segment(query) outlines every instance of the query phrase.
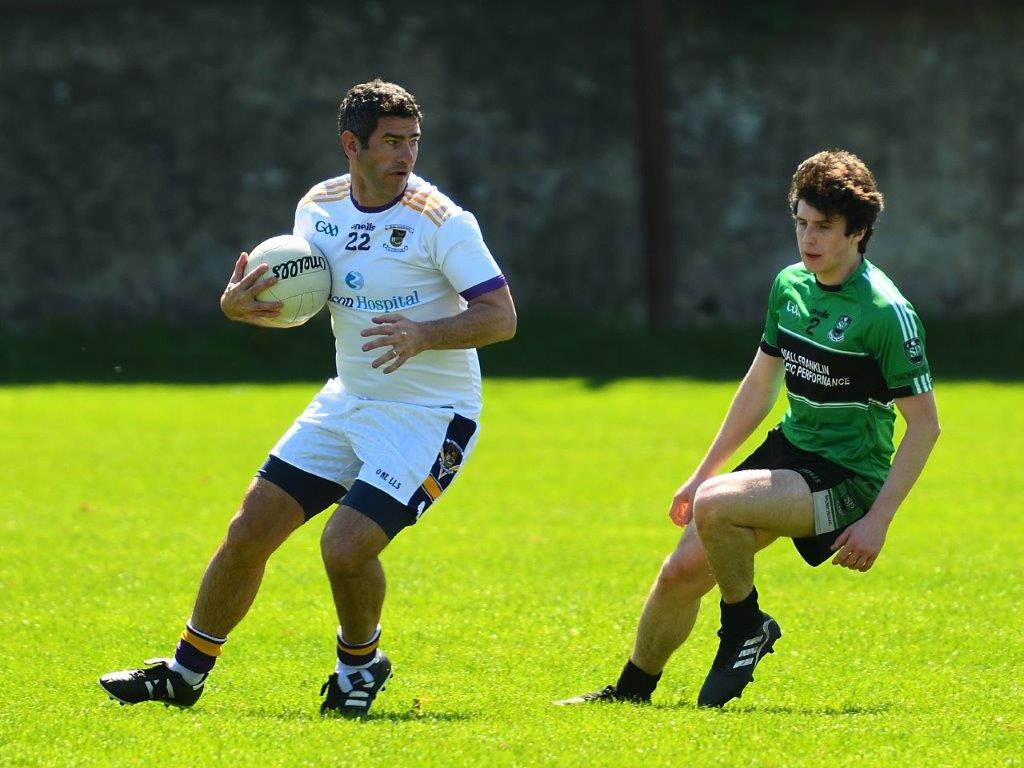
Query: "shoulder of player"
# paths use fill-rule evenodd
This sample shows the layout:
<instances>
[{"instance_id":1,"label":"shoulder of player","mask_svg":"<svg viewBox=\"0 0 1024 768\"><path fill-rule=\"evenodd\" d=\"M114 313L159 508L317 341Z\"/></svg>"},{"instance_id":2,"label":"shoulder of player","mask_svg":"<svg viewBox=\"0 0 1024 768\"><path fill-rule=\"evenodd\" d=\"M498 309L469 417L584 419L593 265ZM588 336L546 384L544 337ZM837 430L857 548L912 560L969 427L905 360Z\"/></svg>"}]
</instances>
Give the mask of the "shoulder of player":
<instances>
[{"instance_id":1,"label":"shoulder of player","mask_svg":"<svg viewBox=\"0 0 1024 768\"><path fill-rule=\"evenodd\" d=\"M799 285L809 281L813 282L814 276L806 270L801 262L797 262L789 265L778 272L773 283L781 288L788 286Z\"/></svg>"},{"instance_id":2,"label":"shoulder of player","mask_svg":"<svg viewBox=\"0 0 1024 768\"><path fill-rule=\"evenodd\" d=\"M912 305L903 295L892 280L881 270L869 262L860 279L859 288L862 308L870 325L887 326L898 324L903 335L908 339L920 335L920 322Z\"/></svg>"},{"instance_id":3,"label":"shoulder of player","mask_svg":"<svg viewBox=\"0 0 1024 768\"><path fill-rule=\"evenodd\" d=\"M319 205L341 201L349 197L351 193L351 180L349 174L325 180L313 186L300 200L297 207L302 208L312 205Z\"/></svg>"},{"instance_id":4,"label":"shoulder of player","mask_svg":"<svg viewBox=\"0 0 1024 768\"><path fill-rule=\"evenodd\" d=\"M439 228L448 220L463 213L463 209L446 196L436 187L420 177L413 175L401 200L400 204Z\"/></svg>"},{"instance_id":5,"label":"shoulder of player","mask_svg":"<svg viewBox=\"0 0 1024 768\"><path fill-rule=\"evenodd\" d=\"M895 307L899 307L912 310L912 306L892 280L880 269L869 262L862 273L858 283L858 289L864 303L878 310L890 310Z\"/></svg>"}]
</instances>

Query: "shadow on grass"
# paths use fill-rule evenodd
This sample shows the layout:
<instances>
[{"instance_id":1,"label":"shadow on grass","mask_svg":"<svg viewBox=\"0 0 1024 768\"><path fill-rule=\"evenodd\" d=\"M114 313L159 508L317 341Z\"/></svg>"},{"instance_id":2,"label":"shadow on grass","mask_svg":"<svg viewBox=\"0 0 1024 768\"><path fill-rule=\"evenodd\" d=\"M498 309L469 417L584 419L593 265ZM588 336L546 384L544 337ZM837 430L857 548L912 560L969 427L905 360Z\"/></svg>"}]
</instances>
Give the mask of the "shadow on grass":
<instances>
[{"instance_id":1,"label":"shadow on grass","mask_svg":"<svg viewBox=\"0 0 1024 768\"><path fill-rule=\"evenodd\" d=\"M384 712L370 715L369 720L375 721L398 722L455 722L472 720L476 718L476 714L463 712L443 712L410 710L402 713L394 713Z\"/></svg>"},{"instance_id":2,"label":"shadow on grass","mask_svg":"<svg viewBox=\"0 0 1024 768\"><path fill-rule=\"evenodd\" d=\"M302 327L285 331L250 327L215 319L202 326L184 327L133 325L98 327L67 325L27 334L0 333L0 384L23 384L55 381L109 383L317 382L334 375L334 348L327 315L320 315ZM753 359L761 333L760 327L730 327L647 330L588 317L523 313L515 339L480 350L481 367L488 378L580 378L597 388L623 378L681 377L710 381L739 381ZM1024 325L1016 314L928 319L928 355L935 381L965 380L1024 381L1024 357L1006 351L1024 348Z\"/></svg>"},{"instance_id":3,"label":"shadow on grass","mask_svg":"<svg viewBox=\"0 0 1024 768\"><path fill-rule=\"evenodd\" d=\"M757 705L743 705L731 704L719 710L700 708L693 702L688 700L680 700L675 703L665 703L651 704L652 708L662 710L686 710L715 712L726 716L730 714L771 714L825 717L848 716L870 716L886 714L893 708L889 704L857 705L852 704L837 706L833 705L813 706Z\"/></svg>"},{"instance_id":4,"label":"shadow on grass","mask_svg":"<svg viewBox=\"0 0 1024 768\"><path fill-rule=\"evenodd\" d=\"M476 718L473 713L445 711L424 711L414 707L404 712L389 712L385 711L373 712L363 721L356 720L353 722L432 722L437 723L467 721ZM316 708L288 709L254 708L245 711L243 716L251 718L276 720L286 722L315 722L320 721L329 722L334 721L349 722L353 721L338 715L321 716Z\"/></svg>"},{"instance_id":5,"label":"shadow on grass","mask_svg":"<svg viewBox=\"0 0 1024 768\"><path fill-rule=\"evenodd\" d=\"M748 705L731 707L722 711L740 713L825 716L869 716L886 714L893 708L887 704L878 704L876 705L853 705L809 707L803 706L761 705Z\"/></svg>"}]
</instances>

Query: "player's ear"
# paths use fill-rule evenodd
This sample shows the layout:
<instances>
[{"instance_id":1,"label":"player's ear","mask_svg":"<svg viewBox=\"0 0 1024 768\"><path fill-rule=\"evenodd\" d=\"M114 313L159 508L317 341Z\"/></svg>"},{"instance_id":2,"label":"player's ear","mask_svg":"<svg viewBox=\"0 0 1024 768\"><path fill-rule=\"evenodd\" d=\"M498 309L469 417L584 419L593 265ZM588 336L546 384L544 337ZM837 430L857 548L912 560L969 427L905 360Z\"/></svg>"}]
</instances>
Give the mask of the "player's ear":
<instances>
[{"instance_id":1,"label":"player's ear","mask_svg":"<svg viewBox=\"0 0 1024 768\"><path fill-rule=\"evenodd\" d=\"M344 130L340 137L340 146L342 150L349 159L353 159L362 147L362 143L358 136L349 130Z\"/></svg>"}]
</instances>

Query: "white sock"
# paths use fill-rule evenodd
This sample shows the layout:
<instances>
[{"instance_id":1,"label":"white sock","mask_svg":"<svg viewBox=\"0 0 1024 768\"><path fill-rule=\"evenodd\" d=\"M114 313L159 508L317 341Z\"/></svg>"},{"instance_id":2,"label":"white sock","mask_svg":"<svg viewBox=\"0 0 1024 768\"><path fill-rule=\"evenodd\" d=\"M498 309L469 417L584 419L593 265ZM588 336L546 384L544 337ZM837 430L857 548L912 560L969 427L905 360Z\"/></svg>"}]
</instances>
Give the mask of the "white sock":
<instances>
[{"instance_id":1,"label":"white sock","mask_svg":"<svg viewBox=\"0 0 1024 768\"><path fill-rule=\"evenodd\" d=\"M196 672L183 666L175 659L168 659L167 667L171 670L177 673L190 685L195 686L201 683L207 676L207 674Z\"/></svg>"}]
</instances>

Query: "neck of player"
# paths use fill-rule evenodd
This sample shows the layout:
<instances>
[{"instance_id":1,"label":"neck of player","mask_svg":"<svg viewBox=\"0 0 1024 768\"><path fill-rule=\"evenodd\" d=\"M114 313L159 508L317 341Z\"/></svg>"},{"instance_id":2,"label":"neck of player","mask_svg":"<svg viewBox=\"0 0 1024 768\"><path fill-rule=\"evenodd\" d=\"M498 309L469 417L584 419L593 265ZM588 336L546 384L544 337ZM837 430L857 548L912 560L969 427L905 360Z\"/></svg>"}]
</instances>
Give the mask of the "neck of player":
<instances>
[{"instance_id":1,"label":"neck of player","mask_svg":"<svg viewBox=\"0 0 1024 768\"><path fill-rule=\"evenodd\" d=\"M842 285L861 265L864 257L855 249L852 255L834 268L825 273L819 273L816 277L820 284L832 287Z\"/></svg>"},{"instance_id":2,"label":"neck of player","mask_svg":"<svg viewBox=\"0 0 1024 768\"><path fill-rule=\"evenodd\" d=\"M405 191L407 184L407 176L391 183L377 184L372 184L369 180L353 171L352 175L352 192L354 200L362 208L374 208L388 205Z\"/></svg>"}]
</instances>

